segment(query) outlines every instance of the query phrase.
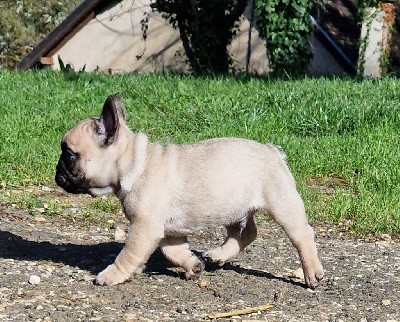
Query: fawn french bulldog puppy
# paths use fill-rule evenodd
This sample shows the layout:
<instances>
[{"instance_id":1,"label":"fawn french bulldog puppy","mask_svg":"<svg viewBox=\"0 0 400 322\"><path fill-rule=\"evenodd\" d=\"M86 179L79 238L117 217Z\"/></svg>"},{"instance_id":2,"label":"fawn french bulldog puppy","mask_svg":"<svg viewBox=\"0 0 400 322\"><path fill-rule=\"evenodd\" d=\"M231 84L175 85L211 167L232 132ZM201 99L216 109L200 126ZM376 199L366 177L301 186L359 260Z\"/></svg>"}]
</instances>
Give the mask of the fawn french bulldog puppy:
<instances>
[{"instance_id":1,"label":"fawn french bulldog puppy","mask_svg":"<svg viewBox=\"0 0 400 322\"><path fill-rule=\"evenodd\" d=\"M187 235L199 229L224 225L227 229L227 237L222 245L205 253L205 258L221 265L230 258L237 255L256 238L256 227L253 216L258 212L271 216L284 230L299 254L306 282L309 287L315 287L324 275L322 266L318 258L313 229L307 223L303 202L296 188L295 181L285 161L285 154L276 146L238 138L221 138L180 145L151 143L145 134L132 132L127 126L124 107L121 96L117 94L107 97L100 117L83 120L65 134L61 143L62 152L58 164L55 178L58 185L69 193L87 193L93 196L98 196L113 193L119 198L130 226L125 246L112 264L97 275L96 282L101 285L115 285L127 281L136 273L140 272L155 249L159 247L170 262L184 269L188 278L198 277L204 267L203 262L190 250Z\"/></svg>"}]
</instances>

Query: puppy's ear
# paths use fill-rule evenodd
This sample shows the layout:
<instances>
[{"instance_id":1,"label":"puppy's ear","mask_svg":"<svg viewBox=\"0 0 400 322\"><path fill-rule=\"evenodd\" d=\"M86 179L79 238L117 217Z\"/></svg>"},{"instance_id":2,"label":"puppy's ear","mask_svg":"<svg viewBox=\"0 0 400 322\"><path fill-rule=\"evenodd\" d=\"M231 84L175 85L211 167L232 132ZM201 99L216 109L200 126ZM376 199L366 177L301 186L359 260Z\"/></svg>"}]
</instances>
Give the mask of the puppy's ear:
<instances>
[{"instance_id":1,"label":"puppy's ear","mask_svg":"<svg viewBox=\"0 0 400 322\"><path fill-rule=\"evenodd\" d=\"M116 93L116 94L110 96L106 99L111 98L112 100L112 102L114 105L120 120L126 121L126 116L124 104L122 99L122 95L120 93Z\"/></svg>"},{"instance_id":2,"label":"puppy's ear","mask_svg":"<svg viewBox=\"0 0 400 322\"><path fill-rule=\"evenodd\" d=\"M102 112L99 118L97 118L94 120L99 141L100 144L104 145L108 145L114 142L118 135L119 126L121 122L125 122L125 111L121 95L118 92L117 94L109 96L106 100L104 104Z\"/></svg>"}]
</instances>

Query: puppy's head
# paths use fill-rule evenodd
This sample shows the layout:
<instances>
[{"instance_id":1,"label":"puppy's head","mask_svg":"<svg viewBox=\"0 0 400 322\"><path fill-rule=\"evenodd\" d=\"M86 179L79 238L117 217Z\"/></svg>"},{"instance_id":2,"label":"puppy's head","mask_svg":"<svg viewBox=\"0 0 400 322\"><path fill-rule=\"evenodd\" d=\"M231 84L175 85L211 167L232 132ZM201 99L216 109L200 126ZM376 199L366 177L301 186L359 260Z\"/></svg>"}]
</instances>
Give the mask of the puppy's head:
<instances>
[{"instance_id":1,"label":"puppy's head","mask_svg":"<svg viewBox=\"0 0 400 322\"><path fill-rule=\"evenodd\" d=\"M125 112L121 96L120 94L115 94L106 99L101 115L97 118L86 119L80 122L73 128L66 132L61 142L61 154L56 169L55 182L66 191L72 193L88 193L95 196L106 194L113 192L113 188L117 181L117 174L116 163L123 149L121 145L121 137L127 129L125 121Z\"/></svg>"}]
</instances>

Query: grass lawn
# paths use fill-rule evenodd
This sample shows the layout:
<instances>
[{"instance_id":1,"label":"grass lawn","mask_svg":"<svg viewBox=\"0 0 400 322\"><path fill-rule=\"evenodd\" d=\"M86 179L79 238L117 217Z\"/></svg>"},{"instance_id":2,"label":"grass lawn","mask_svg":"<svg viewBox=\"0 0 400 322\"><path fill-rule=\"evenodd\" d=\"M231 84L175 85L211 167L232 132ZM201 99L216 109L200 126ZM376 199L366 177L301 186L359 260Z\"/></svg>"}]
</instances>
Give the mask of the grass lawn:
<instances>
[{"instance_id":1,"label":"grass lawn","mask_svg":"<svg viewBox=\"0 0 400 322\"><path fill-rule=\"evenodd\" d=\"M10 192L13 188L40 185L53 185L54 171L59 153L59 142L63 133L80 119L98 115L107 95L117 92L122 92L127 110L129 124L134 131L144 131L153 140L178 143L223 136L237 136L280 145L288 155L289 163L305 202L309 217L314 220L326 220L339 223L346 222L354 232L363 234L400 233L400 107L400 80L388 78L377 81L367 80L311 78L287 80L242 77L197 78L192 76L162 75L128 75L112 76L101 74L67 74L51 72L33 72L19 73L0 70L0 195L1 204L15 203L22 208L38 201L27 193L19 197ZM115 206L97 202L95 206L108 210ZM50 206L56 216L59 208Z\"/></svg>"}]
</instances>

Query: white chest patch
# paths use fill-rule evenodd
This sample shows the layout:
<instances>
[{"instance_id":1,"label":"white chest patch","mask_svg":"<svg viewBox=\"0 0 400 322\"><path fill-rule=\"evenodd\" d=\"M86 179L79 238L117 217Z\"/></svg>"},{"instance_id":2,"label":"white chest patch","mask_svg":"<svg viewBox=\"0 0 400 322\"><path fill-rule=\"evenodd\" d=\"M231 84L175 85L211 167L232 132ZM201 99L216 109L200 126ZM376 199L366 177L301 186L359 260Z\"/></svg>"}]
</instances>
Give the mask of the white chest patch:
<instances>
[{"instance_id":1,"label":"white chest patch","mask_svg":"<svg viewBox=\"0 0 400 322\"><path fill-rule=\"evenodd\" d=\"M114 193L114 191L112 187L110 186L102 188L90 188L89 191L91 195L97 197L102 196L106 196Z\"/></svg>"},{"instance_id":2,"label":"white chest patch","mask_svg":"<svg viewBox=\"0 0 400 322\"><path fill-rule=\"evenodd\" d=\"M133 186L143 172L145 168L147 157L147 152L148 140L146 136L142 134L138 134L135 144L134 151L134 161L131 168L127 171L121 179L120 183L121 189L125 194L131 191Z\"/></svg>"}]
</instances>

